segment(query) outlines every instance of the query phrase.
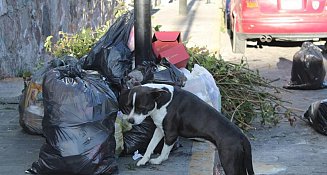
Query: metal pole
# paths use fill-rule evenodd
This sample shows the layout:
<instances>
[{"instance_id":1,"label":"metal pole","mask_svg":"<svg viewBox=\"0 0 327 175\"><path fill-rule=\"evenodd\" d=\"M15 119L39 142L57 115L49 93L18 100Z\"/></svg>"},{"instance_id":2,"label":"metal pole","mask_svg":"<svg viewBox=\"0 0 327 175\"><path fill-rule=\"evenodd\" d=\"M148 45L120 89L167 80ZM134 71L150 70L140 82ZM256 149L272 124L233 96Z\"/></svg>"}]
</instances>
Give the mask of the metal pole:
<instances>
[{"instance_id":1,"label":"metal pole","mask_svg":"<svg viewBox=\"0 0 327 175\"><path fill-rule=\"evenodd\" d=\"M135 21L134 25L135 45L135 66L142 64L143 61L153 61L151 56L152 52L151 41L152 36L151 23L151 16L150 12L151 6L151 0L134 0L134 15Z\"/></svg>"},{"instance_id":2,"label":"metal pole","mask_svg":"<svg viewBox=\"0 0 327 175\"><path fill-rule=\"evenodd\" d=\"M179 15L187 15L187 0L179 0Z\"/></svg>"}]
</instances>

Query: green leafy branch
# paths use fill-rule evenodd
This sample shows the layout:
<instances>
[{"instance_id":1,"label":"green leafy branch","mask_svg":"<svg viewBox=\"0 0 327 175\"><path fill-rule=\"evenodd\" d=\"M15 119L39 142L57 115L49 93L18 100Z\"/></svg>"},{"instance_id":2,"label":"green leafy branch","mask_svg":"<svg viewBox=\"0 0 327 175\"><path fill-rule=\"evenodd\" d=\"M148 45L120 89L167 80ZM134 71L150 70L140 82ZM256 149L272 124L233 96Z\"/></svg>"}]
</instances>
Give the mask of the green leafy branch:
<instances>
[{"instance_id":1,"label":"green leafy branch","mask_svg":"<svg viewBox=\"0 0 327 175\"><path fill-rule=\"evenodd\" d=\"M281 117L280 113L287 117L291 116L292 112L282 104L290 102L284 101L275 94L277 94L284 90L278 87L273 86L271 81L261 77L258 70L254 71L249 69L246 60L242 59L238 64L225 61L220 57L209 53L209 51L203 48L196 47L194 48L189 48L190 59L189 64L189 69L193 68L194 64L198 64L206 68L213 76L220 91L222 98L222 112L233 121L238 124L238 126L244 129L251 128L252 121L258 116L261 116L261 124L272 124L274 125L278 123Z\"/></svg>"}]
</instances>

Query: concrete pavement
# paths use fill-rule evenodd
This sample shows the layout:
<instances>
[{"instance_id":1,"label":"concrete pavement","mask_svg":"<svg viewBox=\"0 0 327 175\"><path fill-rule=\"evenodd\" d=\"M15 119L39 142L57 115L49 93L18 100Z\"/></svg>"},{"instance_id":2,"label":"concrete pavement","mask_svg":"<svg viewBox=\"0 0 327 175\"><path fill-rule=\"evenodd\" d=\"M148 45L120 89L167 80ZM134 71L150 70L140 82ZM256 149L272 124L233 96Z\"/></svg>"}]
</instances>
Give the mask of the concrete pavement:
<instances>
[{"instance_id":1,"label":"concrete pavement","mask_svg":"<svg viewBox=\"0 0 327 175\"><path fill-rule=\"evenodd\" d=\"M318 133L309 126L305 121L298 118L292 127L286 118L282 118L281 122L274 127L261 126L259 122L254 122L253 125L256 129L250 131L249 135L251 139L254 169L256 174L293 175L323 175L327 174L326 161L327 137ZM221 33L221 42L226 44L221 46L220 51L221 56L226 60L239 63L241 58L246 59L251 69L258 69L262 76L270 80L277 80L273 84L278 87L285 85L290 81L291 77L292 62L293 56L300 48L301 44L297 45L294 43L271 43L271 46L263 45L260 47L249 45L244 55L232 53L230 40L227 33ZM312 102L327 98L327 89L319 90L296 90L284 91L274 94L291 103L284 104L299 116L302 116ZM314 43L317 45L321 45L321 43ZM325 78L327 82L327 75Z\"/></svg>"},{"instance_id":2,"label":"concrete pavement","mask_svg":"<svg viewBox=\"0 0 327 175\"><path fill-rule=\"evenodd\" d=\"M24 81L20 78L11 78L9 79L5 79L0 81L0 89L1 87L0 96L0 104L3 103L18 103L19 99L19 94L20 96L24 87Z\"/></svg>"},{"instance_id":3,"label":"concrete pavement","mask_svg":"<svg viewBox=\"0 0 327 175\"><path fill-rule=\"evenodd\" d=\"M222 1L218 0L210 0L210 3L207 3L207 0L188 0L188 4L187 6L188 12L187 16L179 15L179 1L174 1L171 3L162 4L157 12L152 15L152 27L155 27L157 25L161 25L160 31L181 31L182 39L183 42L186 42L186 46L190 47L195 46L205 47L211 51L215 52L219 51L220 43L221 20L222 20L221 16L222 10L221 12Z\"/></svg>"}]
</instances>

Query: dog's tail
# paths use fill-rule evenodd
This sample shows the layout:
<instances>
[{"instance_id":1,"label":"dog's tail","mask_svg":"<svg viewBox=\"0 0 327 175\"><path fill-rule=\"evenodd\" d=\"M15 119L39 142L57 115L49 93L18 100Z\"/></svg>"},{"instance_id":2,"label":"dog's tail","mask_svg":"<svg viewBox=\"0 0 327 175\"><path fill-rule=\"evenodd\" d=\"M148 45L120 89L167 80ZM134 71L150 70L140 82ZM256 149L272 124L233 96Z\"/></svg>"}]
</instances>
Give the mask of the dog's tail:
<instances>
[{"instance_id":1,"label":"dog's tail","mask_svg":"<svg viewBox=\"0 0 327 175\"><path fill-rule=\"evenodd\" d=\"M243 145L245 152L244 160L244 164L248 174L250 175L254 175L254 173L252 161L252 152L251 145L248 139L246 137L244 140L244 145Z\"/></svg>"}]
</instances>

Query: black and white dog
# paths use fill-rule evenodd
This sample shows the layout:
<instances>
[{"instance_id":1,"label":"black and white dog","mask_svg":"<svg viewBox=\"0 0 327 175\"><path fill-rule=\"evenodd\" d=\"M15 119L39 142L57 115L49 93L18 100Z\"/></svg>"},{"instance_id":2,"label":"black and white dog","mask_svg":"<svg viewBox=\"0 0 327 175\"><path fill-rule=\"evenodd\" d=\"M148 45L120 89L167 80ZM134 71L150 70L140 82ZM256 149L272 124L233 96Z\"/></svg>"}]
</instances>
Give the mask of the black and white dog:
<instances>
[{"instance_id":1,"label":"black and white dog","mask_svg":"<svg viewBox=\"0 0 327 175\"><path fill-rule=\"evenodd\" d=\"M249 141L245 135L231 122L218 111L196 96L189 92L181 89L181 88L163 84L144 84L146 85L136 86L131 89L122 91L119 100L119 104L122 110L126 115L129 122L133 124L140 124L147 116L151 116L154 122L157 127L144 155L142 159L137 162L137 166L145 165L148 161L152 164L158 164L167 159L172 148L178 136L189 138L202 138L211 142L217 147L222 166L226 175L239 175L254 174L252 162L251 146ZM160 155L154 159L150 159L151 154L159 142L164 136L164 146Z\"/></svg>"}]
</instances>

